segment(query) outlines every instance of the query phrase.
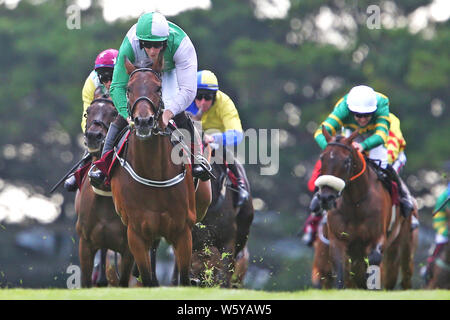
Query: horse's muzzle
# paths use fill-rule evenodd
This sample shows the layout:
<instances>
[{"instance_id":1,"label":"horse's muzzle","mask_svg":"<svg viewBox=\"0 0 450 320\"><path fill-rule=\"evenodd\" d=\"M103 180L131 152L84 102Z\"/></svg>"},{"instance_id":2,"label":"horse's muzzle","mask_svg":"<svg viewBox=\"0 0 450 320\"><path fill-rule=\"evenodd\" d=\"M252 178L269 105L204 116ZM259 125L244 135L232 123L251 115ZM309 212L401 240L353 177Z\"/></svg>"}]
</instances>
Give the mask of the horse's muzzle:
<instances>
[{"instance_id":1,"label":"horse's muzzle","mask_svg":"<svg viewBox=\"0 0 450 320\"><path fill-rule=\"evenodd\" d=\"M105 137L104 133L100 131L87 131L85 135L85 141L89 152L91 153L96 152L100 150Z\"/></svg>"},{"instance_id":2,"label":"horse's muzzle","mask_svg":"<svg viewBox=\"0 0 450 320\"><path fill-rule=\"evenodd\" d=\"M336 206L337 194L336 194L333 192L321 190L318 195L321 207L324 210L330 210L336 208Z\"/></svg>"},{"instance_id":3,"label":"horse's muzzle","mask_svg":"<svg viewBox=\"0 0 450 320\"><path fill-rule=\"evenodd\" d=\"M154 129L155 123L155 118L152 114L152 116L144 117L139 117L139 116L134 118L134 124L136 129L136 133L137 137L141 139L145 139L149 138L152 134L152 130Z\"/></svg>"}]
</instances>

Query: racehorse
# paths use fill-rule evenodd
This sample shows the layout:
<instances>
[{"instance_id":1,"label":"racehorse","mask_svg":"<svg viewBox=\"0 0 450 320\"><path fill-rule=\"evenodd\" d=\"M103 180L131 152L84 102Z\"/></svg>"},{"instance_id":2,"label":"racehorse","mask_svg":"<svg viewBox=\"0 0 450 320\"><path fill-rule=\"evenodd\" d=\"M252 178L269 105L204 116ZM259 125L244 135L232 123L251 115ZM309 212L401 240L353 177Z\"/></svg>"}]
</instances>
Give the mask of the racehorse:
<instances>
[{"instance_id":1,"label":"racehorse","mask_svg":"<svg viewBox=\"0 0 450 320\"><path fill-rule=\"evenodd\" d=\"M129 114L134 124L128 137L126 159L120 160L121 166L117 166L111 172L110 181L115 207L123 222L127 227L128 242L138 268L143 286L158 286L155 269L150 267L152 263L148 252L162 236L173 246L180 275L180 281L182 285L189 285L189 270L191 261L192 241L191 229L196 219L196 208L194 184L190 167L182 164L175 164L171 158L172 147L170 133L163 127L161 115L164 108L161 93L161 72L163 63L161 54L159 59L154 63L150 61L142 61L135 66L125 57L125 65L129 78L127 89Z\"/></svg>"},{"instance_id":2,"label":"racehorse","mask_svg":"<svg viewBox=\"0 0 450 320\"><path fill-rule=\"evenodd\" d=\"M329 251L328 228L326 220L326 216L324 216L319 226L316 239L314 241L314 255L311 276L312 283L314 288L331 289L333 286L334 281L332 263ZM410 246L410 259L407 254L409 250L405 249L400 261L404 284L403 287L407 288L411 288L411 282L412 272L414 267L413 262L414 257L418 244L419 228L411 226L413 229L411 234L412 240L404 239L408 241L404 246ZM414 208L412 215L418 219L418 209L417 202L414 200Z\"/></svg>"},{"instance_id":3,"label":"racehorse","mask_svg":"<svg viewBox=\"0 0 450 320\"><path fill-rule=\"evenodd\" d=\"M367 161L362 154L352 147L352 142L358 134L356 130L348 139L341 136L333 138L323 126L322 131L328 143L326 148L321 155L322 163L321 176L316 180L316 184L319 188L319 198L323 209L328 211L327 216L328 234L330 242L330 254L334 271L337 277L336 282L338 288L350 287L367 288L366 270L370 266L379 266L379 274L374 267L375 277L385 289L393 289L396 285L399 263L402 259L402 287L406 289L411 287L412 264L411 259L411 215L405 219L400 213L400 208L391 197L390 193L382 184L372 166L367 165Z\"/></svg>"},{"instance_id":4,"label":"racehorse","mask_svg":"<svg viewBox=\"0 0 450 320\"><path fill-rule=\"evenodd\" d=\"M80 188L75 197L75 209L78 215L76 226L76 230L80 238L79 245L79 254L81 266L82 276L81 282L83 287L92 287L92 272L95 253L100 248L102 252L100 274L104 281L103 285L107 285L105 263L106 249L110 249L121 253L122 257L122 261L120 269L120 277L119 286L127 287L133 262L133 258L128 247L126 229L121 222L115 211L114 205L110 196L105 195L104 191L97 191L100 195L95 192L90 184L89 179L86 179L86 169ZM116 116L117 112L111 100L105 97L96 98L92 102L87 111L87 117L85 135L85 140L87 145L88 151L92 156L94 161L99 158L103 143L109 126Z\"/></svg>"},{"instance_id":5,"label":"racehorse","mask_svg":"<svg viewBox=\"0 0 450 320\"><path fill-rule=\"evenodd\" d=\"M436 288L445 289L450 289L450 247L448 242L447 242L436 257L434 263L432 270L432 277L429 282L427 286L428 289L438 289ZM447 222L448 228L450 225L450 219Z\"/></svg>"},{"instance_id":6,"label":"racehorse","mask_svg":"<svg viewBox=\"0 0 450 320\"><path fill-rule=\"evenodd\" d=\"M205 216L200 225L196 225L192 230L193 242L192 268L191 272L192 278L199 279L201 285L213 286L218 285L224 287L241 286L247 269L248 259L248 251L246 246L254 213L251 195L241 207L234 207L236 192L227 186L227 169L225 165L212 162L212 172L216 179L211 181L212 201ZM210 148L205 148L205 152L219 152ZM245 179L247 190L251 190L246 178ZM242 167L238 164L238 169L242 171ZM212 154L205 154L206 159ZM245 172L241 172L243 177Z\"/></svg>"}]
</instances>

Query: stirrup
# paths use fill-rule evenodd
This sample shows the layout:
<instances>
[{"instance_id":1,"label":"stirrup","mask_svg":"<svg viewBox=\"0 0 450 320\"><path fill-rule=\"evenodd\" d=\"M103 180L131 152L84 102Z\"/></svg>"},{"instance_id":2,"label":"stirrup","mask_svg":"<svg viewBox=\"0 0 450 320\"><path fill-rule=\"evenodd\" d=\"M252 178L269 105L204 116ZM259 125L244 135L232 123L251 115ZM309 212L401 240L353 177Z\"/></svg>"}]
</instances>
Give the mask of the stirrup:
<instances>
[{"instance_id":1,"label":"stirrup","mask_svg":"<svg viewBox=\"0 0 450 320\"><path fill-rule=\"evenodd\" d=\"M88 173L91 185L95 187L96 188L100 188L104 186L106 175L94 165L90 168L90 169Z\"/></svg>"}]
</instances>

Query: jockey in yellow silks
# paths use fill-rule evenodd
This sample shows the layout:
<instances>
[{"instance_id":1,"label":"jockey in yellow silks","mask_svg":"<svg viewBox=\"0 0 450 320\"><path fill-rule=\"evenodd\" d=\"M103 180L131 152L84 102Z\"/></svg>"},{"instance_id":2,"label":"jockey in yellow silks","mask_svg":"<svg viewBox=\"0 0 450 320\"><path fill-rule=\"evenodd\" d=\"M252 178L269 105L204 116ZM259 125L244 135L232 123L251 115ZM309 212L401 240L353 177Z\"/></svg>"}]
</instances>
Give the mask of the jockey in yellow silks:
<instances>
[{"instance_id":1,"label":"jockey in yellow silks","mask_svg":"<svg viewBox=\"0 0 450 320\"><path fill-rule=\"evenodd\" d=\"M82 132L84 133L86 129L87 109L91 104L94 99L96 90L98 89L104 94L109 94L109 90L111 83L114 68L118 54L118 50L110 48L99 53L95 59L94 70L92 70L85 81L82 91L83 110L81 124ZM64 187L67 191L72 192L77 190L76 179L72 174L64 183ZM83 161L78 167L82 167L87 162ZM86 158L86 151L84 158Z\"/></svg>"},{"instance_id":2,"label":"jockey in yellow silks","mask_svg":"<svg viewBox=\"0 0 450 320\"><path fill-rule=\"evenodd\" d=\"M226 164L237 180L238 198L237 196L236 206L240 206L248 199L249 195L245 182L245 172L243 166L234 157L232 153L227 150L226 146L237 146L243 139L243 130L239 114L231 98L223 92L219 90L218 80L214 73L208 70L202 70L197 73L197 94L192 104L188 107L187 111L193 115L194 120L201 121L202 129L205 132L203 140L207 143L213 143L224 147L224 156L227 160Z\"/></svg>"}]
</instances>

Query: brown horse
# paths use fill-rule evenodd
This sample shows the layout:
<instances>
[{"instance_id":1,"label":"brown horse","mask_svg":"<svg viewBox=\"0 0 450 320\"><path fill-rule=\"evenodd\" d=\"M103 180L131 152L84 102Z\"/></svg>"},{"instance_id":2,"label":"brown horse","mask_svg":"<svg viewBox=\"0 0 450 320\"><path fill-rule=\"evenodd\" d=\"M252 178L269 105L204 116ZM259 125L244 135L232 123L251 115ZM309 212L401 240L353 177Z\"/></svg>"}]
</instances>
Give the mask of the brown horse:
<instances>
[{"instance_id":1,"label":"brown horse","mask_svg":"<svg viewBox=\"0 0 450 320\"><path fill-rule=\"evenodd\" d=\"M320 223L317 236L314 242L314 255L311 276L313 288L329 289L333 288L334 280L332 262L330 256L328 234L328 228L326 220L326 212L324 217ZM411 235L412 239L408 240L405 244L405 249L400 262L403 275L402 279L404 282L403 287L407 288L411 288L411 279L414 266L413 261L418 244L419 228L411 226L413 229ZM416 202L414 200L414 208L412 215L418 219L418 207ZM409 246L410 256L407 255Z\"/></svg>"},{"instance_id":2,"label":"brown horse","mask_svg":"<svg viewBox=\"0 0 450 320\"><path fill-rule=\"evenodd\" d=\"M161 116L163 109L161 90L162 81L160 74L163 64L159 61L152 65L153 70L148 62L143 62L136 67L125 57L125 66L128 74L130 75L127 90L129 105L129 113L134 124L128 139L126 161L112 171L111 180L111 188L116 209L127 228L128 242L138 267L143 286L154 286L158 285L148 252L161 237L165 238L167 242L173 245L182 285L189 285L189 270L191 261L192 243L191 229L196 219L195 193L192 175L190 167L180 164L174 164L171 158L172 147L170 136L163 126Z\"/></svg>"},{"instance_id":3,"label":"brown horse","mask_svg":"<svg viewBox=\"0 0 450 320\"><path fill-rule=\"evenodd\" d=\"M120 271L121 275L119 285L124 287L128 286L131 268L133 263L133 258L128 247L126 229L121 222L115 211L114 205L110 196L98 195L92 188L89 181L85 175L80 190L76 193L75 204L75 209L78 215L76 230L80 238L79 245L79 252L82 275L82 287L92 287L92 275L94 256L98 249L102 249L101 274L105 278L105 270L104 265L105 261L106 249L110 249L121 253L122 257L122 261ZM85 139L88 150L92 155L94 161L99 157L104 139L109 126L116 116L117 112L111 100L104 98L97 98L92 103L87 110L87 117L85 135Z\"/></svg>"},{"instance_id":4,"label":"brown horse","mask_svg":"<svg viewBox=\"0 0 450 320\"><path fill-rule=\"evenodd\" d=\"M404 259L402 287L406 289L411 287L411 262L411 215L406 220L400 213L399 205L394 206L390 194L379 179L373 167L368 165L362 154L352 147L352 142L358 134L357 130L348 138L338 136L333 139L323 126L322 130L328 145L321 155L322 163L321 175L316 181L316 185L320 187L319 198L323 209L328 211L327 217L328 233L330 244L330 255L332 260L338 288L351 287L366 288L368 281L366 275L369 265L373 271L374 280L386 289L393 289L396 284L400 260Z\"/></svg>"}]
</instances>

